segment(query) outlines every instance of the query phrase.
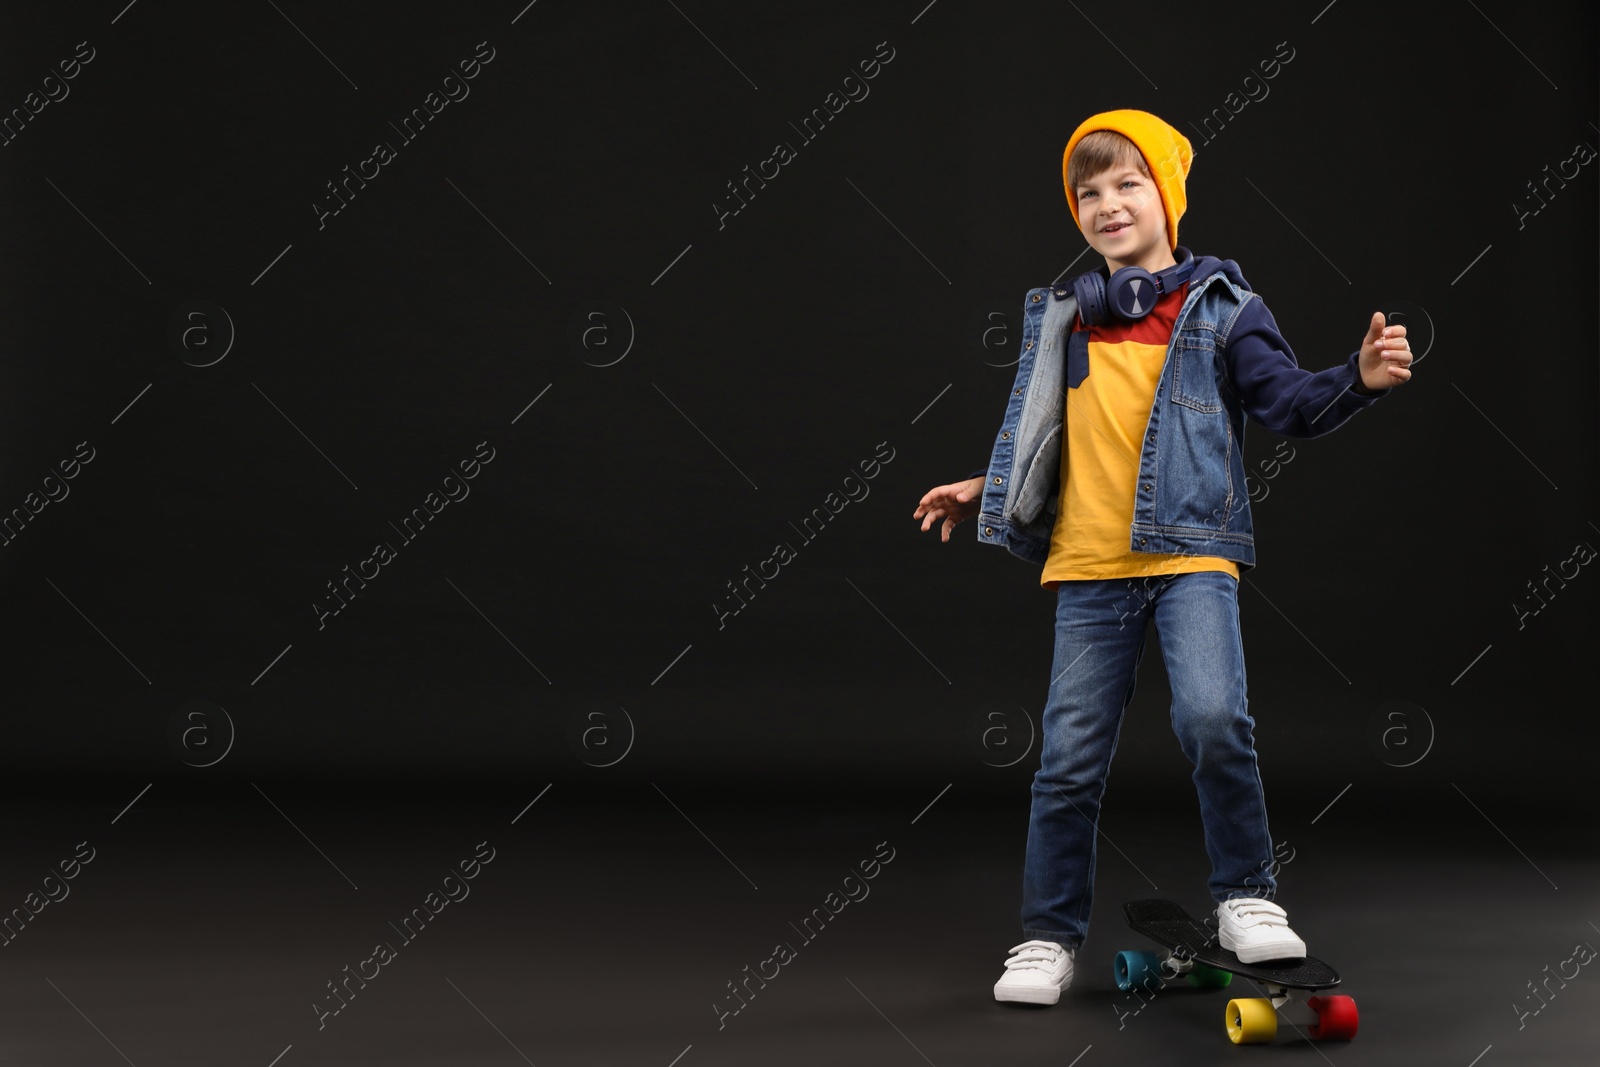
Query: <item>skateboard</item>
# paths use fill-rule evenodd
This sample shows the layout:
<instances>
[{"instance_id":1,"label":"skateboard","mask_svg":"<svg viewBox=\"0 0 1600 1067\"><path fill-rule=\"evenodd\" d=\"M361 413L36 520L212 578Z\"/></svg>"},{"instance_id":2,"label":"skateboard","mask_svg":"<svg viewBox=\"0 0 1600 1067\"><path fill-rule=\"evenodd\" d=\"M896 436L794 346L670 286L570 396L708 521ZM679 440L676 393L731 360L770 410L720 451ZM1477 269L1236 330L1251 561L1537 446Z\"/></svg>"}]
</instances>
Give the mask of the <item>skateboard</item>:
<instances>
[{"instance_id":1,"label":"skateboard","mask_svg":"<svg viewBox=\"0 0 1600 1067\"><path fill-rule=\"evenodd\" d=\"M1235 1044L1272 1042L1276 1036L1279 1017L1314 1040L1351 1040L1357 1032L1358 1016L1355 1001L1350 996L1326 994L1341 983L1339 975L1331 966L1313 957L1246 963L1221 946L1214 931L1187 914L1178 904L1156 898L1128 902L1122 907L1130 928L1163 946L1166 952L1121 951L1115 958L1114 968L1117 987L1124 991L1153 990L1181 975L1196 988L1227 987L1234 974L1258 984L1265 996L1229 1000L1224 1018L1227 1034Z\"/></svg>"}]
</instances>

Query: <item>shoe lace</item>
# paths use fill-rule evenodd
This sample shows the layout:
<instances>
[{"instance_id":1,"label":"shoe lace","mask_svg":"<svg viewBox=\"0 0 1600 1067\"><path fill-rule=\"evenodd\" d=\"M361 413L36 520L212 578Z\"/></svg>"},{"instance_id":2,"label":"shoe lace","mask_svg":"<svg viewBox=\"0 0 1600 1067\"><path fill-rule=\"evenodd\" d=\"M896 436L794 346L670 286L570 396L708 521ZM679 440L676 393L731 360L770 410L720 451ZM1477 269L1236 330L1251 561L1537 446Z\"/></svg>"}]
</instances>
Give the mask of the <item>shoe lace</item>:
<instances>
[{"instance_id":1,"label":"shoe lace","mask_svg":"<svg viewBox=\"0 0 1600 1067\"><path fill-rule=\"evenodd\" d=\"M1241 926L1251 927L1258 926L1287 927L1286 912L1281 906L1261 898L1235 898L1224 902L1224 906Z\"/></svg>"},{"instance_id":2,"label":"shoe lace","mask_svg":"<svg viewBox=\"0 0 1600 1067\"><path fill-rule=\"evenodd\" d=\"M1051 970L1063 955L1071 957L1072 953L1057 943L1040 940L1029 940L1010 949L1011 958L1007 960L1005 966L1011 970L1032 969Z\"/></svg>"}]
</instances>

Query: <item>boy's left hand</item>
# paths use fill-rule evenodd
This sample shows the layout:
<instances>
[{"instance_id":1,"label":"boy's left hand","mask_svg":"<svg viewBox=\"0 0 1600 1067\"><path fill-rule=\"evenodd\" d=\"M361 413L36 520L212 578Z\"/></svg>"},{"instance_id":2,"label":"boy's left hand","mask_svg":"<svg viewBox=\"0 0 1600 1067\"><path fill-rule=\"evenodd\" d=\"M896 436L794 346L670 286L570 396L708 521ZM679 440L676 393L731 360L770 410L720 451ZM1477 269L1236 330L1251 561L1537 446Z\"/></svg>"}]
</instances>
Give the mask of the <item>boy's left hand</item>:
<instances>
[{"instance_id":1,"label":"boy's left hand","mask_svg":"<svg viewBox=\"0 0 1600 1067\"><path fill-rule=\"evenodd\" d=\"M1361 347L1359 361L1362 384L1368 389L1375 391L1385 390L1409 380L1412 372L1408 369L1412 359L1404 325L1386 326L1383 312L1374 312Z\"/></svg>"}]
</instances>

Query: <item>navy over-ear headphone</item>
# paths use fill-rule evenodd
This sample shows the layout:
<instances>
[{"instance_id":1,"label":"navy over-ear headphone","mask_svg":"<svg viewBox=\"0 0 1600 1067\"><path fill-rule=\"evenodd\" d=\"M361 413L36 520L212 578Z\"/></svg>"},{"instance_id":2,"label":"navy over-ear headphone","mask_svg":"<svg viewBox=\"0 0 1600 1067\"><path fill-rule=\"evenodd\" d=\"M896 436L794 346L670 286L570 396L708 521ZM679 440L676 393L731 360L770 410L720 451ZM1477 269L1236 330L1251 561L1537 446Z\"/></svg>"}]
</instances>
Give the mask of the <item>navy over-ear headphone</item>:
<instances>
[{"instance_id":1,"label":"navy over-ear headphone","mask_svg":"<svg viewBox=\"0 0 1600 1067\"><path fill-rule=\"evenodd\" d=\"M1177 246L1178 259L1175 264L1154 274L1138 266L1121 267L1107 279L1105 267L1090 271L1074 279L1073 284L1079 315L1086 326L1103 326L1115 320L1134 322L1148 315L1161 297L1175 291L1189 279L1197 265L1194 257L1185 246ZM1057 296L1066 295L1058 289Z\"/></svg>"}]
</instances>

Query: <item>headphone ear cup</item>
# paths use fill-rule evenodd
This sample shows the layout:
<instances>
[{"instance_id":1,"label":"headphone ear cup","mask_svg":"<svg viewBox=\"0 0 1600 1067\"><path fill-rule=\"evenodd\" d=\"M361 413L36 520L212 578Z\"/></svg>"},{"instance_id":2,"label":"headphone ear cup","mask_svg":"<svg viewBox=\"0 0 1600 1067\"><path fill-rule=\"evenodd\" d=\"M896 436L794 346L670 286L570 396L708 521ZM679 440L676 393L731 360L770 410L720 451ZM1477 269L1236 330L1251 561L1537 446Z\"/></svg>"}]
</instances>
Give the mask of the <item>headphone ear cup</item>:
<instances>
[{"instance_id":1,"label":"headphone ear cup","mask_svg":"<svg viewBox=\"0 0 1600 1067\"><path fill-rule=\"evenodd\" d=\"M1099 271L1090 271L1075 278L1073 285L1079 316L1086 327L1094 327L1106 324L1108 320L1106 296L1104 281Z\"/></svg>"},{"instance_id":2,"label":"headphone ear cup","mask_svg":"<svg viewBox=\"0 0 1600 1067\"><path fill-rule=\"evenodd\" d=\"M1157 300L1155 276L1138 266L1129 266L1120 269L1111 277L1107 302L1112 313L1119 318L1130 322L1142 319L1153 309Z\"/></svg>"}]
</instances>

